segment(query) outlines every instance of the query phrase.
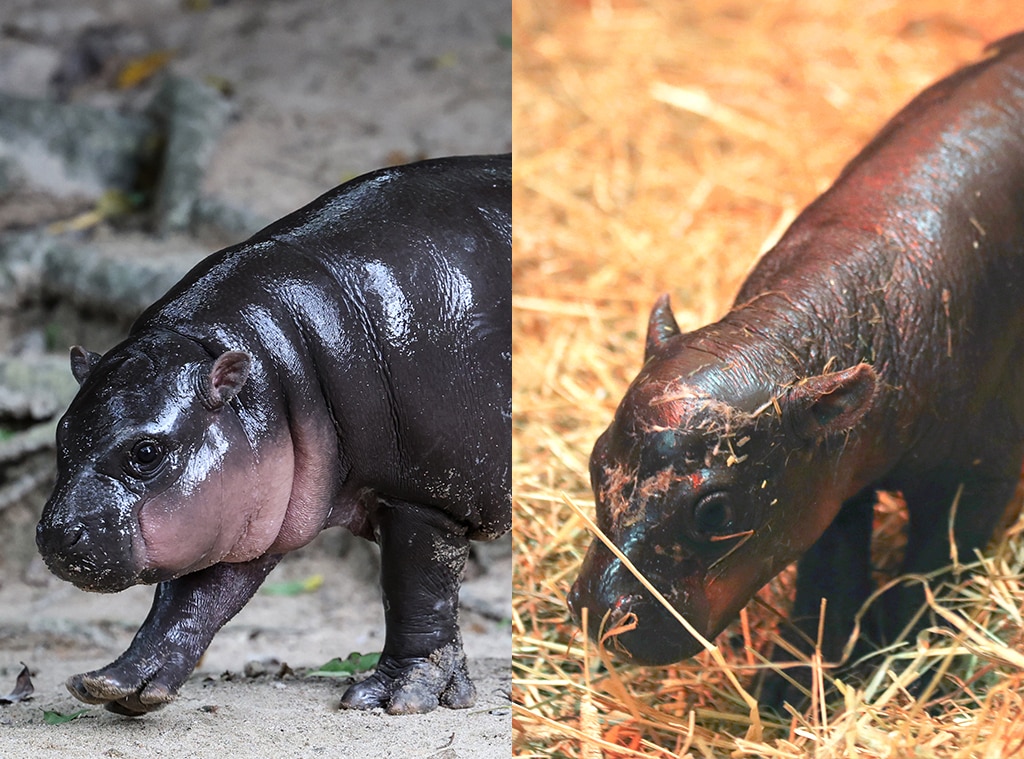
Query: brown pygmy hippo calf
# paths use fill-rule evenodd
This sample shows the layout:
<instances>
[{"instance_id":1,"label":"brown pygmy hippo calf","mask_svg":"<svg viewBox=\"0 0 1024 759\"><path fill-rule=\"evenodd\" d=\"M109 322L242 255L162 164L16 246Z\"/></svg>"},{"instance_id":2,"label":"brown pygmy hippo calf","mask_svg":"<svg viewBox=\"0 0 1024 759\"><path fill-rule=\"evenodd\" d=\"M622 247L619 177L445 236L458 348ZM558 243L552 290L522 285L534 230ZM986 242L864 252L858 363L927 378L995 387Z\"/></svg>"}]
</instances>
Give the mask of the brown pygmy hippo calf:
<instances>
[{"instance_id":1,"label":"brown pygmy hippo calf","mask_svg":"<svg viewBox=\"0 0 1024 759\"><path fill-rule=\"evenodd\" d=\"M955 500L955 545L962 559L988 541L1019 480L1024 449L1024 33L993 43L984 58L927 89L896 115L758 263L721 321L682 335L663 296L651 314L644 364L590 458L599 526L693 626L708 638L719 633L761 586L799 557L794 619L815 637L821 598L828 598L822 651L827 660L839 658L857 612L872 590L869 563L873 505L877 489L902 491L910 518L903 572L928 573L950 563L949 516ZM610 645L624 660L664 665L693 655L702 647L600 542L593 541L568 601L575 617L587 606L591 638L632 614L637 628L613 637ZM918 584L888 594L873 635L892 641L924 600Z\"/></svg>"}]
</instances>

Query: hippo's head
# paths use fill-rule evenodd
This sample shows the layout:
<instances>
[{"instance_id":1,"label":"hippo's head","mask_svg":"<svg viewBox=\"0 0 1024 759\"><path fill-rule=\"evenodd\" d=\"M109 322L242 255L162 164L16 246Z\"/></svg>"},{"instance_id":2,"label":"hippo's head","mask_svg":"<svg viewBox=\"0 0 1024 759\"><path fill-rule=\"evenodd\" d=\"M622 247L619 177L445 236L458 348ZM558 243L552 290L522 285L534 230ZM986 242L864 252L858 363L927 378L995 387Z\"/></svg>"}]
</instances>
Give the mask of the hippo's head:
<instances>
[{"instance_id":1,"label":"hippo's head","mask_svg":"<svg viewBox=\"0 0 1024 759\"><path fill-rule=\"evenodd\" d=\"M845 484L820 453L835 448L871 406L876 382L875 370L865 364L780 387L770 383L767 363L777 360L777 350L738 352L722 348L735 338L722 328L681 335L664 297L652 311L644 366L618 407L613 422L597 441L590 464L599 527L688 622L707 639L717 635L761 586L811 546L838 511ZM578 622L584 607L589 609L589 635L595 640L621 622L624 631L609 637L609 648L626 661L652 665L672 663L696 654L702 647L599 540L592 542L567 602ZM746 354L748 366L737 359Z\"/></svg>"},{"instance_id":2,"label":"hippo's head","mask_svg":"<svg viewBox=\"0 0 1024 759\"><path fill-rule=\"evenodd\" d=\"M57 428L58 480L37 528L37 546L51 571L85 589L114 592L140 582L158 582L191 572L230 557L253 527L254 513L268 494L256 492L255 455L236 397L249 377L251 362L247 353L229 350L213 359L198 343L169 332L129 339L103 357L76 347L71 352L72 371L82 387Z\"/></svg>"}]
</instances>

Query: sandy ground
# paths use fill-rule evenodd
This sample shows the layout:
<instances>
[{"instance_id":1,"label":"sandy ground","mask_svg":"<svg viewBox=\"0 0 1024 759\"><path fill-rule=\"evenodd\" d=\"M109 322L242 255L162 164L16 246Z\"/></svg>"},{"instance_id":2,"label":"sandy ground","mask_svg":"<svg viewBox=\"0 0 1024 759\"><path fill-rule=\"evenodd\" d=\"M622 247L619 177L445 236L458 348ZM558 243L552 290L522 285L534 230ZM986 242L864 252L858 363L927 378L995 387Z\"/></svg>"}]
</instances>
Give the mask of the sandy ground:
<instances>
[{"instance_id":1,"label":"sandy ground","mask_svg":"<svg viewBox=\"0 0 1024 759\"><path fill-rule=\"evenodd\" d=\"M367 547L353 545L342 559L335 555L339 536L328 534L318 543L288 557L267 583L323 576L326 582L316 592L287 597L259 594L218 634L199 667L169 707L140 719L128 719L76 702L61 684L66 677L109 663L127 646L150 604L153 589L138 587L114 596L94 596L40 575L46 571L35 566L28 580L46 583L40 588L6 578L0 593L0 695L11 691L21 661L34 670L35 699L0 708L0 757L176 757L255 756L266 757L508 757L511 738L509 704L509 627L493 617L497 609L509 602L511 561L497 546L485 573L464 583L462 625L477 691L477 706L465 711L440 709L429 714L395 718L378 712L339 711L338 704L347 681L279 674L282 662L293 669L314 668L351 651L379 650L383 641L383 616L374 582L375 558ZM83 717L63 725L44 724L43 710L69 714L86 708Z\"/></svg>"},{"instance_id":2,"label":"sandy ground","mask_svg":"<svg viewBox=\"0 0 1024 759\"><path fill-rule=\"evenodd\" d=\"M32 527L46 494L40 491L26 504L0 512L0 531L6 546L0 561L0 696L12 690L21 661L31 666L36 692L34 700L0 707L0 757L338 757L508 757L511 725L509 695L511 558L508 539L483 547L463 589L462 629L478 692L476 708L401 717L338 710L344 682L299 676L335 656L381 649L383 628L373 547L330 532L280 564L268 582L324 576L320 589L293 597L258 595L219 635L174 704L142 719L125 719L91 706L81 718L63 725L44 724L43 710L70 713L82 707L62 687L66 676L105 664L124 650L148 609L152 589L139 587L111 597L85 594L49 576L33 554ZM0 0L0 89L39 97L76 37L87 27L114 25L127 56L160 49L175 50L170 66L177 73L230 81L235 112L208 169L205 190L269 218L280 216L346 179L388 163L449 154L507 152L511 146L510 4L505 0L370 4L355 2L208 2L206 10L186 13L180 0L159 0L142 5L126 1ZM145 94L113 93L104 74L82 84L76 98L94 104L122 103ZM246 664L272 659L301 673L277 678L277 663L246 672Z\"/></svg>"},{"instance_id":3,"label":"sandy ground","mask_svg":"<svg viewBox=\"0 0 1024 759\"><path fill-rule=\"evenodd\" d=\"M7 576L0 590L0 696L11 692L22 661L33 669L36 694L31 701L0 707L0 757L209 757L221 755L267 757L503 757L510 753L509 668L510 644L508 625L494 617L509 604L511 557L500 545L490 550L487 571L464 583L461 623L478 693L477 705L469 710L440 709L429 714L395 718L378 712L339 711L338 702L348 680L303 677L301 672L353 651L379 651L383 641L383 617L375 584L375 557L366 545L352 544L344 557L337 557L340 534L327 533L317 543L290 556L272 574L267 583L324 576L324 584L315 592L285 598L261 593L221 631L174 703L141 719L127 719L75 701L62 686L66 676L105 665L125 649L148 609L153 589L138 587L112 597L91 595L44 576L45 568L32 566L26 578L37 587ZM44 724L43 710L69 714L84 708L84 716L61 726ZM300 674L277 677L282 662Z\"/></svg>"}]
</instances>

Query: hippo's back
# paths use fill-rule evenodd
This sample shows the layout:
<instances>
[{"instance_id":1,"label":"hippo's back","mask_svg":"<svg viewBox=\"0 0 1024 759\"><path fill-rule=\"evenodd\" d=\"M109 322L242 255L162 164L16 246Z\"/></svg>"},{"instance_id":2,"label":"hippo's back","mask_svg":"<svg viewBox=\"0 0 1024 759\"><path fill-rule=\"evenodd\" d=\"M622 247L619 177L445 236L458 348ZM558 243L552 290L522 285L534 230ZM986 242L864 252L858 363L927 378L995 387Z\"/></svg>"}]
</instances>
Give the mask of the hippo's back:
<instances>
[{"instance_id":1,"label":"hippo's back","mask_svg":"<svg viewBox=\"0 0 1024 759\"><path fill-rule=\"evenodd\" d=\"M798 346L807 374L821 371L828 361L839 367L871 363L882 377L882 407L894 428L891 437L936 448L928 457L945 457L964 440L964 420L978 420L978 436L989 436L988 419L1012 420L1002 437L1016 440L1024 426L1024 397L1015 389L1024 378L1024 256L1024 33L994 42L983 59L925 90L903 109L844 170L833 186L803 211L774 249L764 256L745 283L735 302L742 309L776 308L780 314L769 331Z\"/></svg>"},{"instance_id":2,"label":"hippo's back","mask_svg":"<svg viewBox=\"0 0 1024 759\"><path fill-rule=\"evenodd\" d=\"M195 338L214 352L231 348L252 352L260 375L269 377L271 391L286 394L289 417L330 415L348 465L364 486L401 498L443 505L488 534L506 529L510 480L511 357L511 156L442 158L378 171L348 182L262 230L247 241L208 257L139 319L132 331L163 326Z\"/></svg>"}]
</instances>

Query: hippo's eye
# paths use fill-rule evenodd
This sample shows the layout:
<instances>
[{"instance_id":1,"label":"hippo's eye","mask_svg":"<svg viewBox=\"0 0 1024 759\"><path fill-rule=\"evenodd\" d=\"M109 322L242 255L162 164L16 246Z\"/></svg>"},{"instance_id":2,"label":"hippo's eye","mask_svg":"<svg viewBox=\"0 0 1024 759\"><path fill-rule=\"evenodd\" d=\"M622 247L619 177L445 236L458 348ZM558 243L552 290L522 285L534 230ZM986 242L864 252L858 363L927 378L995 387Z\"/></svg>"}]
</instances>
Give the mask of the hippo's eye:
<instances>
[{"instance_id":1,"label":"hippo's eye","mask_svg":"<svg viewBox=\"0 0 1024 759\"><path fill-rule=\"evenodd\" d=\"M713 536L727 534L734 531L734 513L728 493L721 491L708 494L700 499L694 507L692 515L692 523L694 532L700 537L705 538Z\"/></svg>"},{"instance_id":2,"label":"hippo's eye","mask_svg":"<svg viewBox=\"0 0 1024 759\"><path fill-rule=\"evenodd\" d=\"M143 476L151 475L157 471L164 460L165 452L164 447L157 441L146 439L136 442L131 451L129 462L129 468L136 474Z\"/></svg>"}]
</instances>

